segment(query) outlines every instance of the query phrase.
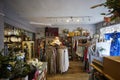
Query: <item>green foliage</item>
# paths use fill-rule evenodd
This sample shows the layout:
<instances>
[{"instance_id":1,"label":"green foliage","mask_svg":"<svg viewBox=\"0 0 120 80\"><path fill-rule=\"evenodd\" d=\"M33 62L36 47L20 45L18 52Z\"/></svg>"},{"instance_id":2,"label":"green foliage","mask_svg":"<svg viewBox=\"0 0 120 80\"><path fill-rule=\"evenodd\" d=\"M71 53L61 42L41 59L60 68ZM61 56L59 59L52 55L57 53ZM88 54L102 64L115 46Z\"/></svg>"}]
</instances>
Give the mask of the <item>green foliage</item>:
<instances>
[{"instance_id":1,"label":"green foliage","mask_svg":"<svg viewBox=\"0 0 120 80\"><path fill-rule=\"evenodd\" d=\"M111 15L109 16L113 19L112 20L119 18L117 17L120 17L120 0L106 0L106 2L104 3L98 4L91 7L92 9L98 7L103 6L108 8L108 13L102 13L102 15Z\"/></svg>"},{"instance_id":2,"label":"green foliage","mask_svg":"<svg viewBox=\"0 0 120 80\"><path fill-rule=\"evenodd\" d=\"M11 51L8 53L9 54L5 56L3 55L2 54L4 50L3 48L0 52L0 78L5 78L18 77L16 78L21 77L25 77L30 71L30 66L25 62L21 60L17 60L17 59L13 51Z\"/></svg>"},{"instance_id":3,"label":"green foliage","mask_svg":"<svg viewBox=\"0 0 120 80\"><path fill-rule=\"evenodd\" d=\"M26 63L20 60L17 60L13 68L12 73L13 71L13 76L17 78L20 77L25 77L27 74L28 76L28 74L30 71L30 66Z\"/></svg>"},{"instance_id":4,"label":"green foliage","mask_svg":"<svg viewBox=\"0 0 120 80\"><path fill-rule=\"evenodd\" d=\"M108 7L110 9L116 9L114 10L120 9L120 0L107 0L105 3L105 7Z\"/></svg>"},{"instance_id":5,"label":"green foliage","mask_svg":"<svg viewBox=\"0 0 120 80\"><path fill-rule=\"evenodd\" d=\"M0 78L9 78L11 75L11 70L10 72L11 64L9 64L10 60L9 56L4 56L2 55L3 51L3 48L0 52Z\"/></svg>"}]
</instances>

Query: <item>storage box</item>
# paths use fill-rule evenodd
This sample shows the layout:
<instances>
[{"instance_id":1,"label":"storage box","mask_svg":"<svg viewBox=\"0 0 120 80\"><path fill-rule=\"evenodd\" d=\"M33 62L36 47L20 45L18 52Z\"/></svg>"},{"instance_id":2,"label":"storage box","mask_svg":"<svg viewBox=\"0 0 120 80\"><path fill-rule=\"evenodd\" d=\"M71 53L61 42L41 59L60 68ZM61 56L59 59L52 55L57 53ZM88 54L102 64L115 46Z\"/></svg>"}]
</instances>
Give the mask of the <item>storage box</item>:
<instances>
[{"instance_id":1,"label":"storage box","mask_svg":"<svg viewBox=\"0 0 120 80\"><path fill-rule=\"evenodd\" d=\"M115 80L120 80L120 56L112 56L108 57L104 57L103 60L103 68L104 66L103 72L114 79Z\"/></svg>"}]
</instances>

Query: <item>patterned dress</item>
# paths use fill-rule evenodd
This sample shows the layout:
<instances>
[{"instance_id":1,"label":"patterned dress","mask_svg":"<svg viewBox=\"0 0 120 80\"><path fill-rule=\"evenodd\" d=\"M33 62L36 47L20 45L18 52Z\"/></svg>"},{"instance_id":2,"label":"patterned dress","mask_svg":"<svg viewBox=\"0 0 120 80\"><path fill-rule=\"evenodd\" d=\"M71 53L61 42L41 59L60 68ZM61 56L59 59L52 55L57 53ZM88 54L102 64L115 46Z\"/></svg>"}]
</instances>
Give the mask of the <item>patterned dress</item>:
<instances>
[{"instance_id":1,"label":"patterned dress","mask_svg":"<svg viewBox=\"0 0 120 80\"><path fill-rule=\"evenodd\" d=\"M57 53L55 47L49 46L47 46L46 51L46 60L48 63L48 73L51 74L56 74L56 62L57 64L56 59Z\"/></svg>"}]
</instances>

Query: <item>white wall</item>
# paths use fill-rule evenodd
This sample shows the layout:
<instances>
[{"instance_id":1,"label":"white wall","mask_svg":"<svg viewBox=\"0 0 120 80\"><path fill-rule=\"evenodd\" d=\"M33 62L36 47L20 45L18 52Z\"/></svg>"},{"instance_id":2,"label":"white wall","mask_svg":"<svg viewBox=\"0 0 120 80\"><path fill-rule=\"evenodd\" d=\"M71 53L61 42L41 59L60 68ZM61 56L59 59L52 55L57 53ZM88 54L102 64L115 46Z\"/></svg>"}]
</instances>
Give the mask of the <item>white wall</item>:
<instances>
[{"instance_id":1,"label":"white wall","mask_svg":"<svg viewBox=\"0 0 120 80\"><path fill-rule=\"evenodd\" d=\"M36 39L38 39L42 37L45 37L45 28L44 27L42 28L37 28Z\"/></svg>"},{"instance_id":2,"label":"white wall","mask_svg":"<svg viewBox=\"0 0 120 80\"><path fill-rule=\"evenodd\" d=\"M69 29L69 31L71 31L75 30L79 27L85 29L87 29L90 33L90 35L92 35L96 33L96 29L95 25L89 24L75 24L71 25L58 25L54 27L59 27L59 34L61 34L63 29Z\"/></svg>"},{"instance_id":3,"label":"white wall","mask_svg":"<svg viewBox=\"0 0 120 80\"><path fill-rule=\"evenodd\" d=\"M69 29L69 31L71 31L75 30L79 27L85 29L87 29L90 33L91 36L96 33L96 29L95 25L85 24L80 24L82 25L78 24L80 25L61 25L51 26L54 27L59 27L59 34L62 34L63 29ZM45 36L45 27L40 27L42 28L37 28L37 36L36 37L37 39Z\"/></svg>"}]
</instances>

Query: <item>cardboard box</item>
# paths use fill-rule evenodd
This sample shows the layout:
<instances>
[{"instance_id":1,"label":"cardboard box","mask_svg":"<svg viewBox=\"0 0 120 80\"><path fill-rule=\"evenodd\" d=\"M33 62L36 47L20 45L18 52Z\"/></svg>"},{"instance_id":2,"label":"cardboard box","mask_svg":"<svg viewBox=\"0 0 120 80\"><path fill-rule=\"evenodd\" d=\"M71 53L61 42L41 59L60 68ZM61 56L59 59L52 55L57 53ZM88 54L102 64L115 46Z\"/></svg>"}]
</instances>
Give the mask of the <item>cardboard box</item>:
<instances>
[{"instance_id":1,"label":"cardboard box","mask_svg":"<svg viewBox=\"0 0 120 80\"><path fill-rule=\"evenodd\" d=\"M103 72L114 79L115 80L120 80L120 56L112 56L108 57L104 57L103 60L103 68L104 66Z\"/></svg>"}]
</instances>

